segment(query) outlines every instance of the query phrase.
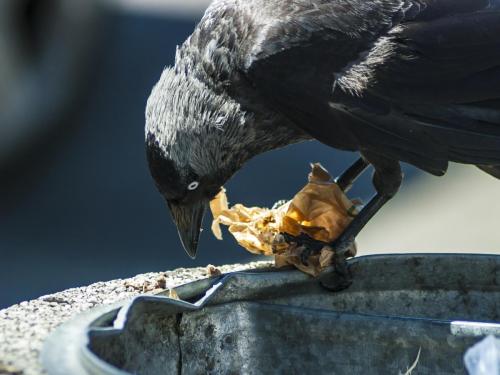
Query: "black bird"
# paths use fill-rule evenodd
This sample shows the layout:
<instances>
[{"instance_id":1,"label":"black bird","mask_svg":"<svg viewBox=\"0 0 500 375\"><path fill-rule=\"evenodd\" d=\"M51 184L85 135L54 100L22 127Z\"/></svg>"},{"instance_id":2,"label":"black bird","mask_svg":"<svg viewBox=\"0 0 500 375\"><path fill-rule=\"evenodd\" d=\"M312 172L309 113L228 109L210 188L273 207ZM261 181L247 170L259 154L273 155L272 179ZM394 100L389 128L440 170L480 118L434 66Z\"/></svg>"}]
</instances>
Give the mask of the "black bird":
<instances>
[{"instance_id":1,"label":"black bird","mask_svg":"<svg viewBox=\"0 0 500 375\"><path fill-rule=\"evenodd\" d=\"M444 175L449 161L476 165L488 173L500 179L500 0L215 0L192 34L177 51L175 66L164 71L149 97L146 113L146 147L150 169L159 190L168 203L185 249L191 257L195 257L205 205L227 180L248 160L257 154L308 139L315 139L334 148L360 152L360 159L337 180L345 190L370 163L374 168L373 183L377 193L334 244L341 253L369 220L397 191L402 180L400 161L412 164L434 175Z\"/></svg>"}]
</instances>

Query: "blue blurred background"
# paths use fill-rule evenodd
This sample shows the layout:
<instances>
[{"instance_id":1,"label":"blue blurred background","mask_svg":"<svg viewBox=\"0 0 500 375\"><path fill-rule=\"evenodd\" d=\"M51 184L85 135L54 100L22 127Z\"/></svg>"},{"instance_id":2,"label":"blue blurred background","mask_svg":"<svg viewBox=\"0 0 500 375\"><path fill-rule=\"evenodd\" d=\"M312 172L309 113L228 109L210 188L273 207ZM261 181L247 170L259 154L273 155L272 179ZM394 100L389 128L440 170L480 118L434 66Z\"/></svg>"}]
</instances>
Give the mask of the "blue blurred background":
<instances>
[{"instance_id":1,"label":"blue blurred background","mask_svg":"<svg viewBox=\"0 0 500 375\"><path fill-rule=\"evenodd\" d=\"M140 273L201 265L246 261L253 259L227 235L223 242L215 240L209 230L210 216L205 218L206 231L202 235L199 256L194 262L184 253L166 207L151 180L146 164L143 140L145 104L151 89L164 67L172 64L176 45L181 44L191 32L207 4L207 0L177 1L8 0L0 3L0 302L0 308L45 294L97 281L128 277ZM256 157L226 186L231 201L254 205L271 205L277 200L291 197L305 184L310 162L320 161L335 175L357 158L353 154L337 152L313 141ZM373 193L368 173L350 194L365 200ZM405 168L410 182L416 170Z\"/></svg>"}]
</instances>

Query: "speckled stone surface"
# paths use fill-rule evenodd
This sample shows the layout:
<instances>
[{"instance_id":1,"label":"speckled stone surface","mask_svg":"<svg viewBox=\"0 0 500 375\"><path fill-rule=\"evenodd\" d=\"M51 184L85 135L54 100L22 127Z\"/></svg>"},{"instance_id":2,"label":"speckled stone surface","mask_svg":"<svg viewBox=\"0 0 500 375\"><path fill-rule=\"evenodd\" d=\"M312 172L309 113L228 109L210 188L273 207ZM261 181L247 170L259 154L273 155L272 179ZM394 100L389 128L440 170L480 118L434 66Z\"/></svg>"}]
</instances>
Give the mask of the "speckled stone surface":
<instances>
[{"instance_id":1,"label":"speckled stone surface","mask_svg":"<svg viewBox=\"0 0 500 375\"><path fill-rule=\"evenodd\" d=\"M35 300L23 302L0 311L0 375L37 375L45 373L39 361L40 354L45 338L58 326L81 312L100 305L109 304L130 298L143 293L155 293L193 281L204 278L219 272L224 273L249 269L270 267L271 262L253 262L255 263L228 265L219 267L193 268L188 269L184 268L166 272L142 274L130 279L121 279L104 282L100 282L84 287L70 289L57 293L41 297Z\"/></svg>"}]
</instances>

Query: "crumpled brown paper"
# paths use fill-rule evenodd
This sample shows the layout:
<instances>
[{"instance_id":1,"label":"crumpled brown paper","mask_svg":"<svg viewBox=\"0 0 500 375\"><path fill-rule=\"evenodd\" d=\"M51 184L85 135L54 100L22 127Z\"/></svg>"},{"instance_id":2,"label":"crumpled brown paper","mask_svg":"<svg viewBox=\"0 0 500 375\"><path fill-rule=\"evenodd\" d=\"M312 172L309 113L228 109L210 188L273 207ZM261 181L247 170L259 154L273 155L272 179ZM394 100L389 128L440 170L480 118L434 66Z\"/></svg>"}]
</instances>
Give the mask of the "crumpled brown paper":
<instances>
[{"instance_id":1,"label":"crumpled brown paper","mask_svg":"<svg viewBox=\"0 0 500 375\"><path fill-rule=\"evenodd\" d=\"M294 236L304 233L317 240L327 243L333 242L343 231L357 213L356 204L347 197L324 168L318 163L311 165L312 169L308 184L289 201L274 209L255 207L246 207L241 204L237 204L229 208L226 194L224 189L209 203L214 219L212 225L212 231L217 239L222 240L221 224L226 225L239 244L252 253L264 255L274 255L276 267L292 265L309 274L316 276L325 268L332 264L335 255L333 250L328 246L323 247L319 254L311 255L307 260L307 264L303 264L301 254L305 248L294 243L287 243L280 233L287 233ZM355 244L350 252L353 257L356 252Z\"/></svg>"}]
</instances>

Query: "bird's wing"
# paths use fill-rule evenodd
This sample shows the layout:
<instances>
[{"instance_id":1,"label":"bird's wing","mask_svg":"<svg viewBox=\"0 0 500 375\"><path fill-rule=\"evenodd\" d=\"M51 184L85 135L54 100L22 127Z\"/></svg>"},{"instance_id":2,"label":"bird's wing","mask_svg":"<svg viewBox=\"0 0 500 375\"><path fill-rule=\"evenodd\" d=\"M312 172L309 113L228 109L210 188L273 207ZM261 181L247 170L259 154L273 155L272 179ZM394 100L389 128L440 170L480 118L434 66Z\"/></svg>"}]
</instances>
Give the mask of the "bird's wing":
<instances>
[{"instance_id":1,"label":"bird's wing","mask_svg":"<svg viewBox=\"0 0 500 375\"><path fill-rule=\"evenodd\" d=\"M351 149L371 148L400 160L407 161L436 174L444 173L448 160L485 164L500 163L500 0L473 0L354 1L350 0L324 1L302 1L308 4L316 3L314 9L280 21L262 32L264 36L247 61L247 74L257 89L283 111L298 121L299 126L321 141L333 146Z\"/></svg>"}]
</instances>

